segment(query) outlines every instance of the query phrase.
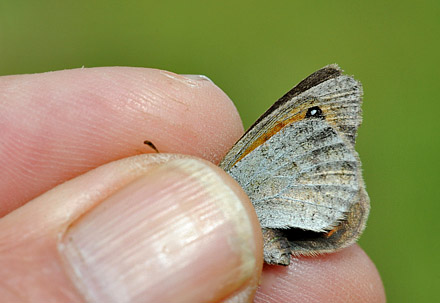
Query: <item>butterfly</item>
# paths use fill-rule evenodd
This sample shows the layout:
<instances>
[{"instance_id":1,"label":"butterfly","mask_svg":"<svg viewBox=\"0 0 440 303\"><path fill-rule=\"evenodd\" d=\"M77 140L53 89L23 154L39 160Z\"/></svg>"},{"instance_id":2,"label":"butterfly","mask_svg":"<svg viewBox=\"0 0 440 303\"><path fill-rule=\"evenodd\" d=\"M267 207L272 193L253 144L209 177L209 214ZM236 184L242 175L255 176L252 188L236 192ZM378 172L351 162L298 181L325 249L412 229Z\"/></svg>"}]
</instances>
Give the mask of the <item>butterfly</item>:
<instances>
[{"instance_id":1,"label":"butterfly","mask_svg":"<svg viewBox=\"0 0 440 303\"><path fill-rule=\"evenodd\" d=\"M346 247L355 242L364 229L370 206L369 199L362 176L360 159L354 148L357 130L362 121L362 84L346 74L337 65L332 64L322 68L303 80L271 106L247 131L228 152L219 165L224 170L236 180L248 195L254 207L262 227L264 244L264 259L267 264L289 265L291 256L310 255L331 252Z\"/></svg>"}]
</instances>

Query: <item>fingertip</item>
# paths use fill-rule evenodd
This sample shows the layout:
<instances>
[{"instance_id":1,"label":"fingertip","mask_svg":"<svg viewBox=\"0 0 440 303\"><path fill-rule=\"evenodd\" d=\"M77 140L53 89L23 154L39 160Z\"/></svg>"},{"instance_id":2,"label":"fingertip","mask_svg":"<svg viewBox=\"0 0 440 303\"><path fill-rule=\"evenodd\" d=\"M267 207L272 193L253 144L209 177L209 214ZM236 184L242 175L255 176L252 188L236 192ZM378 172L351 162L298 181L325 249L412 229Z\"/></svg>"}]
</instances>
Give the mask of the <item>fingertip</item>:
<instances>
[{"instance_id":1,"label":"fingertip","mask_svg":"<svg viewBox=\"0 0 440 303\"><path fill-rule=\"evenodd\" d=\"M379 274L374 264L361 248L356 244L338 252L317 257L309 257L293 258L290 266L286 267L265 265L262 276L262 282L256 296L255 302L366 302L386 302L385 291Z\"/></svg>"},{"instance_id":2,"label":"fingertip","mask_svg":"<svg viewBox=\"0 0 440 303\"><path fill-rule=\"evenodd\" d=\"M251 288L255 290L261 264L261 247L256 243L258 222L244 205L250 201L231 187L216 167L206 162L189 158L173 160L155 168L142 177L99 204L93 210L71 225L63 239L61 250L72 270L74 280L88 300L114 302L126 295L127 288L133 301L140 297L157 302L168 302L180 297L182 302L215 301L245 289L252 295Z\"/></svg>"},{"instance_id":3,"label":"fingertip","mask_svg":"<svg viewBox=\"0 0 440 303\"><path fill-rule=\"evenodd\" d=\"M168 95L170 100L190 100L193 114L182 116L180 112L175 118L175 122L181 119L187 120L182 125L184 131L185 124L192 127L188 132L190 135L195 130L201 133L196 136L190 136L184 137L187 141L182 144L179 139L172 141L163 142L165 146L169 146L170 150L164 150L167 152L174 152L177 150L188 149L184 153L202 158L217 164L226 153L239 138L243 133L243 126L237 110L234 104L225 92L224 92L207 77L203 75L181 75L166 71L159 70L161 76L168 78L178 84L176 89L170 91L168 84L164 89ZM170 113L174 110L170 108L164 115L169 118ZM184 92L180 86L186 87ZM155 84L160 88L159 83Z\"/></svg>"},{"instance_id":4,"label":"fingertip","mask_svg":"<svg viewBox=\"0 0 440 303\"><path fill-rule=\"evenodd\" d=\"M86 68L38 74L0 77L0 93L3 99L0 114L2 129L0 136L4 150L4 157L0 157L0 166L9 173L0 175L0 193L4 201L0 202L0 217L55 186L103 164L123 158L153 151L142 143L146 140L153 142L160 152L176 153L196 156L217 163L241 135L243 131L242 123L234 105L225 93L210 81L203 78L195 79L156 69L117 67Z\"/></svg>"},{"instance_id":5,"label":"fingertip","mask_svg":"<svg viewBox=\"0 0 440 303\"><path fill-rule=\"evenodd\" d=\"M24 296L32 295L34 299L65 301L79 296L88 301L117 302L148 298L155 302L169 302L179 298L187 298L183 302L207 301L214 302L228 298L232 302L251 301L257 287L262 267L262 240L259 223L247 197L233 180L215 165L206 161L180 155L162 154L151 154L128 158L110 163L60 185L10 214L1 220L0 242L5 251L14 252L1 259L6 281L11 281L19 276L27 279L18 279L26 284L25 293L16 291ZM10 289L20 289L18 284Z\"/></svg>"}]
</instances>

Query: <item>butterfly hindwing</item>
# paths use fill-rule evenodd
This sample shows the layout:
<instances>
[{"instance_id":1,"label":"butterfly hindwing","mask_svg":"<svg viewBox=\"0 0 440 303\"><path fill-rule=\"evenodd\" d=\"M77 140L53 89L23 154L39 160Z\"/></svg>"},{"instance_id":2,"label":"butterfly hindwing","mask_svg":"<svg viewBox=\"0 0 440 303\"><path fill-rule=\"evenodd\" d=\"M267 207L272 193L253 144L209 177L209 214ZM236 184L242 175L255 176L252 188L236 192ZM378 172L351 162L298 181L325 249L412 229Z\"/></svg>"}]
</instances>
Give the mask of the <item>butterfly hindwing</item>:
<instances>
[{"instance_id":1,"label":"butterfly hindwing","mask_svg":"<svg viewBox=\"0 0 440 303\"><path fill-rule=\"evenodd\" d=\"M283 129L276 135L252 151L249 157L245 157L234 165L228 172L242 187L246 192L254 205L262 227L277 228L289 228L293 227L320 232L328 230L337 225L338 221L343 219L358 189L356 159L335 131L326 123L312 120L298 122ZM344 175L341 183L341 175Z\"/></svg>"}]
</instances>

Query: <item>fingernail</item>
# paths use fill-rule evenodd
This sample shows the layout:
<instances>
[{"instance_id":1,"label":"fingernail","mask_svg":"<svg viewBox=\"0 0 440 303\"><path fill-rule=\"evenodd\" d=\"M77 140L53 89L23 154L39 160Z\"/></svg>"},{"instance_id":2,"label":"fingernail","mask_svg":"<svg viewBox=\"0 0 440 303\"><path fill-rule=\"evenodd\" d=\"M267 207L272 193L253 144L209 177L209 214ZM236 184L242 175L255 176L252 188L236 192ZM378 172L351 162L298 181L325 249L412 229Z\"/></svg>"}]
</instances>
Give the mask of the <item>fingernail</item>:
<instances>
[{"instance_id":1,"label":"fingernail","mask_svg":"<svg viewBox=\"0 0 440 303\"><path fill-rule=\"evenodd\" d=\"M129 185L104 201L69 227L62 239L59 248L64 257L73 281L88 302L179 302L214 301L240 288L251 276L256 263L254 252L253 234L250 220L241 201L208 164L192 159L178 159L151 170L148 174Z\"/></svg>"},{"instance_id":2,"label":"fingernail","mask_svg":"<svg viewBox=\"0 0 440 303\"><path fill-rule=\"evenodd\" d=\"M189 79L197 81L207 81L212 82L212 80L208 77L204 75L188 74L183 74L181 75Z\"/></svg>"},{"instance_id":3,"label":"fingernail","mask_svg":"<svg viewBox=\"0 0 440 303\"><path fill-rule=\"evenodd\" d=\"M161 74L176 81L183 83L186 85L193 87L198 87L204 85L207 81L212 83L211 79L204 75L183 74L176 74L171 72L165 71L160 71Z\"/></svg>"}]
</instances>

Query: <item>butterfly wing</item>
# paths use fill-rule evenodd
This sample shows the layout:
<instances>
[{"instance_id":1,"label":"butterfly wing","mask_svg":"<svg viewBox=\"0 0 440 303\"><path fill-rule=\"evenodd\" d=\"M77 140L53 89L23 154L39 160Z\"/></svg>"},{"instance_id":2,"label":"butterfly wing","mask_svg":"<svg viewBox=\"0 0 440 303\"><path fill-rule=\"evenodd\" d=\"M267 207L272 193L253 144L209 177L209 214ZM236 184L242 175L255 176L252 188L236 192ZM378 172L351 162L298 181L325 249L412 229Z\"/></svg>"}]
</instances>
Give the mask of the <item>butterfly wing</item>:
<instances>
[{"instance_id":1,"label":"butterfly wing","mask_svg":"<svg viewBox=\"0 0 440 303\"><path fill-rule=\"evenodd\" d=\"M330 251L346 246L354 242L364 227L369 208L369 204L361 174L360 162L354 147L357 129L361 122L361 106L362 88L359 82L346 75L336 65L330 65L316 72L304 80L273 105L245 134L234 146L219 165L232 176L243 188L250 198L255 208L265 235L265 262L278 264L286 262L286 253L309 254ZM279 254L279 250L268 254L272 246L280 247L280 241L284 241L283 261L272 254ZM312 231L309 234L297 231ZM332 234L326 233L332 229Z\"/></svg>"}]
</instances>

